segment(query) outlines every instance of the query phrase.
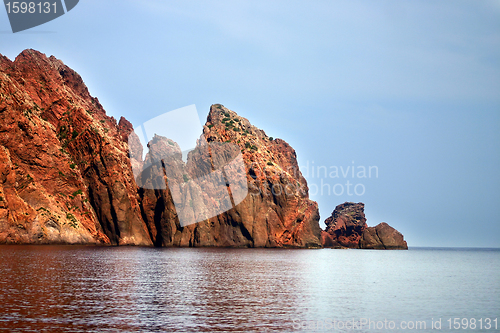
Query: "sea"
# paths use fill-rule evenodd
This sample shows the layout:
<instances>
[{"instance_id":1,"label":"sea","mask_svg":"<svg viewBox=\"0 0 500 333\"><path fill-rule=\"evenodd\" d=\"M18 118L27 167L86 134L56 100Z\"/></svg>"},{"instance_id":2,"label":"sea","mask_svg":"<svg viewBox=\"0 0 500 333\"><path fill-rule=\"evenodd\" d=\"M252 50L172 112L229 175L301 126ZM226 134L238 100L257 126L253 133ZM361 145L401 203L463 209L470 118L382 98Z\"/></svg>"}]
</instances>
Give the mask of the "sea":
<instances>
[{"instance_id":1,"label":"sea","mask_svg":"<svg viewBox=\"0 0 500 333\"><path fill-rule=\"evenodd\" d=\"M500 249L442 248L411 248L406 251L317 249L159 248L127 247L52 246L0 246L0 331L11 332L409 332L500 332Z\"/></svg>"}]
</instances>

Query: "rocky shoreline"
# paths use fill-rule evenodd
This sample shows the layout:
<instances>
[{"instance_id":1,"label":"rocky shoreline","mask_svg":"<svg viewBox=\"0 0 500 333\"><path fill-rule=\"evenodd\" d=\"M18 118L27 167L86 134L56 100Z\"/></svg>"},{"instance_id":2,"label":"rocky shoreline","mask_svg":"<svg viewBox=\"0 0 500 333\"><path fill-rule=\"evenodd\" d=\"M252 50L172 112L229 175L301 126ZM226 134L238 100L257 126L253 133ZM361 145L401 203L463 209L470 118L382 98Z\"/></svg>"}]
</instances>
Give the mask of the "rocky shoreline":
<instances>
[{"instance_id":1,"label":"rocky shoreline","mask_svg":"<svg viewBox=\"0 0 500 333\"><path fill-rule=\"evenodd\" d=\"M145 162L131 152L145 149L134 137L132 124L122 117L119 121L107 115L97 98L92 97L80 76L53 56L49 57L35 50L25 50L13 61L0 55L0 244L67 244L208 247L349 248L380 249L403 249L407 247L402 235L384 222L372 228L367 226L362 203L345 203L338 206L326 221L326 230L320 230L318 204L309 199L307 183L299 170L295 150L283 140L271 138L244 118L220 104L212 104L202 134L211 145L231 143L242 156L249 194L229 210L194 224L182 225L179 221L171 190L137 185L139 179L133 172L134 167ZM178 157L182 155L178 145L167 138L156 136L148 144L148 156L168 153ZM171 167L181 176L192 175L202 172L201 163L195 168L175 162ZM215 189L198 198L206 205L219 204L211 201L216 194ZM140 175L140 183L151 184L156 181L151 173ZM190 161L199 161L201 155L195 151L189 154ZM165 165L159 165L161 175L165 174ZM164 182L174 181L165 177ZM187 186L180 181L179 187Z\"/></svg>"}]
</instances>

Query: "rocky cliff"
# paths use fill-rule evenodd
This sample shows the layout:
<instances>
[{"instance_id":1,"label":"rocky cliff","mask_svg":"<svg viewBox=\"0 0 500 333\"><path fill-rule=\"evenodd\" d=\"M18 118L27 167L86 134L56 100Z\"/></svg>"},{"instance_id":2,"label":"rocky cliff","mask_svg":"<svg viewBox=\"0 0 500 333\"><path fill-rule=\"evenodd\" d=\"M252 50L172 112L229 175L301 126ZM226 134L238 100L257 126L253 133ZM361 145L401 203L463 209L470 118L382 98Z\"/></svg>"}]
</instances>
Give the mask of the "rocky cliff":
<instances>
[{"instance_id":1,"label":"rocky cliff","mask_svg":"<svg viewBox=\"0 0 500 333\"><path fill-rule=\"evenodd\" d=\"M159 186L139 190L143 205L145 219L152 233L153 242L157 245L170 246L219 246L244 247L321 247L318 209L317 203L309 200L307 184L298 168L295 151L285 141L268 137L265 132L251 125L249 121L221 105L212 105L203 130L203 134L212 155L205 159L200 145L189 155L185 166L181 159L181 152L177 144L157 135L148 143L149 155L174 156L151 168L169 168L161 172L150 171L139 175L138 183L147 185L158 184L157 175L165 175L165 182L169 183L169 188L163 189ZM195 179L227 165L237 154L241 156L244 163L244 180L248 191L241 202L233 203L232 208L222 213L195 224L185 226L181 226L173 203L171 189L182 192L183 174L188 179ZM211 186L197 197L191 188L184 201L197 205L217 206L222 203L213 198L220 198L220 189ZM130 144L139 146L138 140L132 140ZM140 149L133 156L142 156ZM133 164L142 163L132 158ZM227 143L231 144L229 149L224 148Z\"/></svg>"},{"instance_id":2,"label":"rocky cliff","mask_svg":"<svg viewBox=\"0 0 500 333\"><path fill-rule=\"evenodd\" d=\"M152 245L148 230L142 218L138 194L130 170L126 137L133 127L123 117L118 124L115 119L106 115L97 98L91 97L80 76L53 56L49 58L35 50L25 50L12 62L4 56L0 56L0 243L46 243L119 244Z\"/></svg>"},{"instance_id":3,"label":"rocky cliff","mask_svg":"<svg viewBox=\"0 0 500 333\"><path fill-rule=\"evenodd\" d=\"M364 210L364 203L359 203L347 202L337 206L330 217L325 220L326 230L322 232L322 243L324 247L341 248L381 249L408 249L406 241L404 241L403 235L386 223L381 223L374 227L368 227L366 221Z\"/></svg>"},{"instance_id":4,"label":"rocky cliff","mask_svg":"<svg viewBox=\"0 0 500 333\"><path fill-rule=\"evenodd\" d=\"M143 172L137 179L132 172L132 164L145 163L139 158L134 158L134 149L145 150L136 139L128 140L134 128L124 117L118 122L112 117L107 116L98 100L90 95L80 76L57 59L33 50L25 50L13 62L0 55L0 243L45 243L188 246L275 247L322 247L317 204L309 199L307 185L298 168L295 151L283 140L271 138L234 112L220 105L212 105L203 132L213 151L216 143L232 143L242 155L248 184L248 195L226 212L191 225L181 226L170 188L137 187L136 180L144 184L155 182L154 173ZM203 171L203 163L196 163L200 153L195 150L186 164L173 160L171 167L184 177L186 170L192 178ZM168 138L156 137L148 145L148 156L170 149L176 149L176 143L168 142ZM226 162L212 159L212 164L204 167L210 169ZM204 193L200 199L210 203L212 193ZM165 164L156 164L155 168L166 168ZM196 167L189 166L190 160Z\"/></svg>"}]
</instances>

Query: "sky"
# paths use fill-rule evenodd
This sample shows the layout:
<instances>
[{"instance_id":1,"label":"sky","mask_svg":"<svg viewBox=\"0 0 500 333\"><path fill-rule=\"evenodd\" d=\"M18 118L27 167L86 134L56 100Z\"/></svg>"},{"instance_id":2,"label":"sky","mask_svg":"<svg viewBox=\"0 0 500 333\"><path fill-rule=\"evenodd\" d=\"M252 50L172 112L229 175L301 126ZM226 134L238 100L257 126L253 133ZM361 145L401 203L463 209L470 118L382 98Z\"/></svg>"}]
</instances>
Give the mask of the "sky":
<instances>
[{"instance_id":1,"label":"sky","mask_svg":"<svg viewBox=\"0 0 500 333\"><path fill-rule=\"evenodd\" d=\"M12 33L5 10L0 9L0 53L13 60L24 49L31 48L58 58L81 75L93 96L98 97L108 114L118 119L123 116L137 126L168 111L195 104L201 120L205 120L211 104L220 103L244 117L271 136L285 139L296 151L300 167L309 184L311 198L320 204L321 226L337 205L346 201L363 202L368 224L388 223L403 233L410 247L500 247L500 14L500 0L443 1L372 1L317 1L270 1L82 0L74 9L55 20L23 32Z\"/></svg>"}]
</instances>

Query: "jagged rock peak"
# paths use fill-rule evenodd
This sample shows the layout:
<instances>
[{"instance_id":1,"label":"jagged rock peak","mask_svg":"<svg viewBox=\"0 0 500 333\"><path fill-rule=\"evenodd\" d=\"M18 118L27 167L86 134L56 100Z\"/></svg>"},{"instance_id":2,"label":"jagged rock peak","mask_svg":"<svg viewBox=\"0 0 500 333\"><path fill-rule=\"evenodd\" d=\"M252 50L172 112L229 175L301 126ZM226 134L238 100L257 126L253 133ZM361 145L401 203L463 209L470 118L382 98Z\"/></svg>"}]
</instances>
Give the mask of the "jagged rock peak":
<instances>
[{"instance_id":1,"label":"jagged rock peak","mask_svg":"<svg viewBox=\"0 0 500 333\"><path fill-rule=\"evenodd\" d=\"M324 247L343 248L387 249L408 249L407 244L401 233L384 222L374 227L368 227L366 221L364 210L364 203L346 202L337 206L330 217L325 220L326 230L322 232L322 243Z\"/></svg>"},{"instance_id":2,"label":"jagged rock peak","mask_svg":"<svg viewBox=\"0 0 500 333\"><path fill-rule=\"evenodd\" d=\"M284 141L268 137L265 132L251 125L249 121L227 108L217 104L212 106L203 130L208 142L214 142L213 150L231 142L244 163L243 181L248 183L248 194L230 209L191 225L181 226L169 189L164 187L138 187L130 164L141 167L143 150L148 150L146 156L154 161L154 154L165 156L160 149L173 149L177 146L164 138L155 137L148 147L141 147L140 142L128 139L134 136L131 124L123 118L118 122L107 115L97 99L91 96L81 77L59 60L33 50L25 50L13 62L0 55L0 243L52 244L57 243L176 246L287 247L321 247L318 206L316 202L309 200L307 184L298 167L295 150ZM165 175L179 171L177 186L185 188L198 172L212 171L209 163L189 165L173 159L171 165L157 163L141 176L141 184L166 183ZM212 193L201 192L195 203L205 207L215 207L221 204ZM212 160L214 166L224 166L227 160L217 157ZM192 151L192 162L200 161L201 155L196 151ZM184 203L189 208L193 198L186 197ZM161 172L164 167L172 167L169 173ZM147 177L156 174L162 176L151 179ZM225 185L215 190L227 191Z\"/></svg>"},{"instance_id":3,"label":"jagged rock peak","mask_svg":"<svg viewBox=\"0 0 500 333\"><path fill-rule=\"evenodd\" d=\"M126 138L131 127L124 119L118 127L115 118L107 116L97 98L91 97L81 77L61 61L52 56L48 58L42 53L32 50L25 50L12 62L4 56L0 57L0 196L3 203L0 208L0 243L52 244L56 243L85 244L121 244L150 245L151 241L141 215L135 184L131 175Z\"/></svg>"}]
</instances>

